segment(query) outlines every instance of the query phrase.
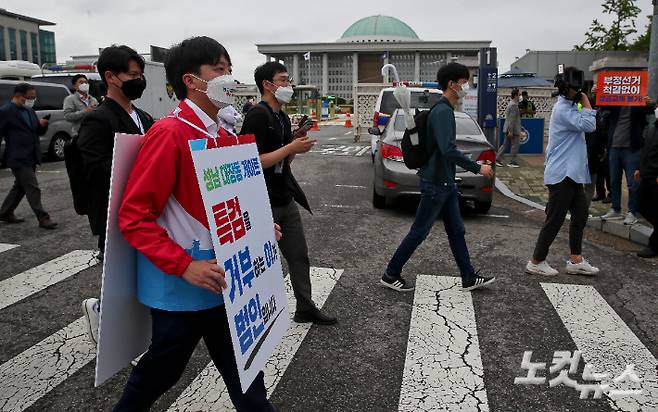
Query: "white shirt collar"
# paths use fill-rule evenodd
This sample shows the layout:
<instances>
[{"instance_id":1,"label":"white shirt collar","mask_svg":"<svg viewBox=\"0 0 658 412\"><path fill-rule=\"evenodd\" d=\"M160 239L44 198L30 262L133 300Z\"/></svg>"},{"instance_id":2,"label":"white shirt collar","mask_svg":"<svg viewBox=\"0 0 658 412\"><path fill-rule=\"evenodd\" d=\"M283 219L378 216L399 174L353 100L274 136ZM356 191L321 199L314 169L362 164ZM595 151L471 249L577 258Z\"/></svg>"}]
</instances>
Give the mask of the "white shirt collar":
<instances>
[{"instance_id":1,"label":"white shirt collar","mask_svg":"<svg viewBox=\"0 0 658 412\"><path fill-rule=\"evenodd\" d=\"M216 136L218 133L218 129L219 127L216 121L209 116L191 100L186 98L185 101L187 105L191 108L204 125L209 134Z\"/></svg>"}]
</instances>

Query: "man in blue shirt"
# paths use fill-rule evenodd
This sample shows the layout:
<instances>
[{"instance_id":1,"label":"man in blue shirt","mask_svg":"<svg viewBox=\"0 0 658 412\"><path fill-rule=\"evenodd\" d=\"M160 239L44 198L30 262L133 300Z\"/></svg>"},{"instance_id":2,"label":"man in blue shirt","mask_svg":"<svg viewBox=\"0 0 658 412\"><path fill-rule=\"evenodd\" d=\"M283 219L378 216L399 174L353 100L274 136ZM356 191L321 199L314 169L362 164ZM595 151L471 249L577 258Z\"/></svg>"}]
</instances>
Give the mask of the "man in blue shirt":
<instances>
[{"instance_id":1,"label":"man in blue shirt","mask_svg":"<svg viewBox=\"0 0 658 412\"><path fill-rule=\"evenodd\" d=\"M496 278L480 276L471 265L469 253L465 240L465 230L459 207L459 195L455 181L456 165L475 173L479 173L490 178L494 176L491 165L481 165L468 158L456 148L456 130L454 114L454 107L460 99L466 96L469 86L468 81L470 74L466 66L456 63L450 63L440 68L437 74L437 80L443 92L443 96L431 110L427 119L426 149L430 156L428 162L419 170L421 195L421 199L413 225L393 256L379 283L399 292L406 292L414 290L401 276L402 268L418 247L425 240L438 216L442 217L453 255L461 272L463 291L469 291L492 283Z\"/></svg>"},{"instance_id":2,"label":"man in blue shirt","mask_svg":"<svg viewBox=\"0 0 658 412\"><path fill-rule=\"evenodd\" d=\"M566 217L567 211L571 213L569 240L571 255L566 267L566 273L571 274L596 275L600 270L589 264L582 256L582 239L588 216L588 203L583 185L591 183L588 165L585 133L593 132L596 128L596 112L592 107L586 93L580 93L579 103L574 102L579 93L570 85L562 90L552 112L549 128L549 140L545 162L544 182L549 191L549 199L546 208L546 219L539 235L532 259L526 266L526 273L550 276L560 273L551 267L546 261L550 246L557 235ZM578 69L565 68L564 78L569 78L569 73Z\"/></svg>"}]
</instances>

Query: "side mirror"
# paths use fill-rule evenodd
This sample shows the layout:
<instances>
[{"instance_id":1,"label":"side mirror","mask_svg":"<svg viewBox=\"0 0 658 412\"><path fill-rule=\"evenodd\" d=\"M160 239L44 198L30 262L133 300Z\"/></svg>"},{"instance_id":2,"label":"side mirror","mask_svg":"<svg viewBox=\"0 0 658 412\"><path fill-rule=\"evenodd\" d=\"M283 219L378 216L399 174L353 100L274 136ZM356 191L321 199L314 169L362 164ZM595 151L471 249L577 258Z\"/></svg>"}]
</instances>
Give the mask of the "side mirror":
<instances>
[{"instance_id":1,"label":"side mirror","mask_svg":"<svg viewBox=\"0 0 658 412\"><path fill-rule=\"evenodd\" d=\"M382 131L377 127L371 127L367 129L369 134L378 136L382 135Z\"/></svg>"}]
</instances>

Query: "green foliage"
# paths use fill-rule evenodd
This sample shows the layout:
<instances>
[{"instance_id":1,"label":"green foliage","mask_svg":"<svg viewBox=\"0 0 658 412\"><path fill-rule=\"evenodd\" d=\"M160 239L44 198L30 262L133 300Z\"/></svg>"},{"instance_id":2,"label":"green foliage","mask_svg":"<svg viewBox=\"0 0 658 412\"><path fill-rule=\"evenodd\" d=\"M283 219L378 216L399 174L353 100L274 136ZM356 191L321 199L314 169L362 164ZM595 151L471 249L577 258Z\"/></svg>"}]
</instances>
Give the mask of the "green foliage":
<instances>
[{"instance_id":1,"label":"green foliage","mask_svg":"<svg viewBox=\"0 0 658 412\"><path fill-rule=\"evenodd\" d=\"M575 50L608 51L609 50L630 50L637 42L631 44L629 37L637 32L635 21L641 10L636 4L636 0L604 0L602 6L604 14L608 14L614 16L612 24L608 27L602 24L598 19L594 19L585 35L585 40L583 44L574 47Z\"/></svg>"}]
</instances>

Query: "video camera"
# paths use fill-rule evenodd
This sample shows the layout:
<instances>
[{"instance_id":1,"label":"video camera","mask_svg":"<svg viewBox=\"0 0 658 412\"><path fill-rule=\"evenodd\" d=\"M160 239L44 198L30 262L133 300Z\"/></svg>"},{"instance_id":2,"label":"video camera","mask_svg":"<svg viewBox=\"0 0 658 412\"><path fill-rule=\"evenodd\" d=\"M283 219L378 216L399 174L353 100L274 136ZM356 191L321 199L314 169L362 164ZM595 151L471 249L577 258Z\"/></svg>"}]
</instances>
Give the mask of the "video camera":
<instances>
[{"instance_id":1,"label":"video camera","mask_svg":"<svg viewBox=\"0 0 658 412\"><path fill-rule=\"evenodd\" d=\"M573 89L577 92L572 100L574 104L581 99L582 90L584 87L584 71L572 67L565 69L564 64L558 64L558 73L555 77L554 85L558 90L552 93L553 98L559 95L569 98L569 89Z\"/></svg>"}]
</instances>

